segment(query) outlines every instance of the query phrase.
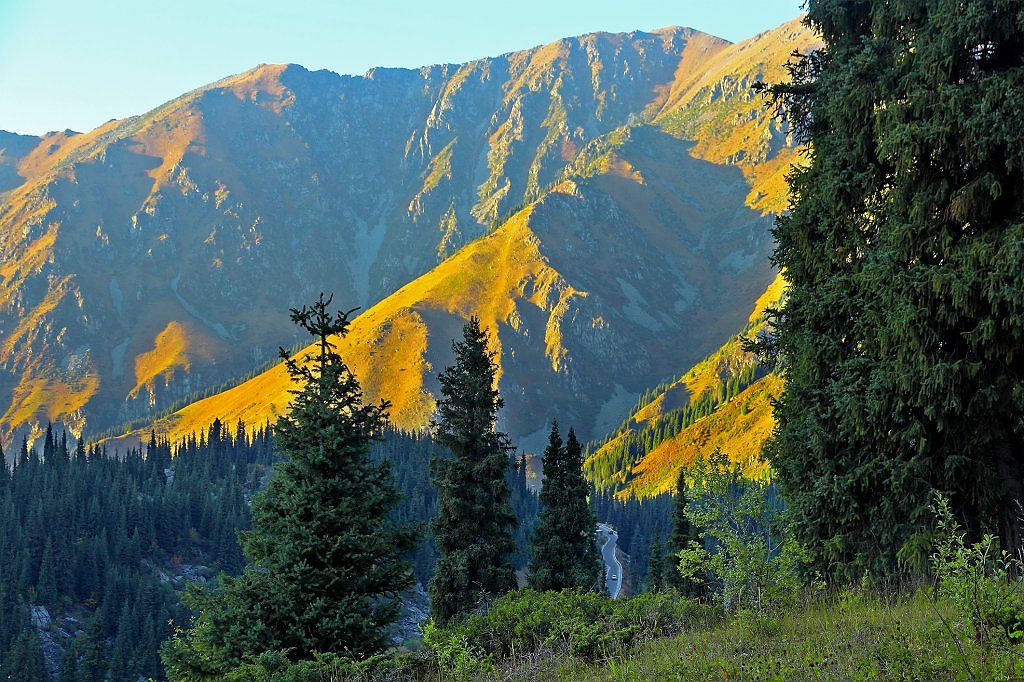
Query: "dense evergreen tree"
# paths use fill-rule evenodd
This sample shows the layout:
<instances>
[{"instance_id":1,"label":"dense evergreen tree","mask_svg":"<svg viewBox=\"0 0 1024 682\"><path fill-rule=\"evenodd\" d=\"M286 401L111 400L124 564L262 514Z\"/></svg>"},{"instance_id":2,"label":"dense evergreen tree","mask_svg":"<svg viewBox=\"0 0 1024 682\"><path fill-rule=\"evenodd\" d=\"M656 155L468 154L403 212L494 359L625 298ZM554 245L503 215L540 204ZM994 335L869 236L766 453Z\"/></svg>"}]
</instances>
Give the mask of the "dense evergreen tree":
<instances>
[{"instance_id":1,"label":"dense evergreen tree","mask_svg":"<svg viewBox=\"0 0 1024 682\"><path fill-rule=\"evenodd\" d=\"M646 592L659 592L664 590L666 586L666 574L669 567L665 551L665 544L662 539L660 528L656 527L649 547L647 577L646 582Z\"/></svg>"},{"instance_id":2,"label":"dense evergreen tree","mask_svg":"<svg viewBox=\"0 0 1024 682\"><path fill-rule=\"evenodd\" d=\"M589 485L582 474L582 449L571 427L564 445L556 421L552 424L548 445L543 454L543 468L544 476L540 498L542 507L533 534L529 572L529 585L536 590L596 589L600 587L601 565L594 537L596 518L588 502Z\"/></svg>"},{"instance_id":3,"label":"dense evergreen tree","mask_svg":"<svg viewBox=\"0 0 1024 682\"><path fill-rule=\"evenodd\" d=\"M811 145L807 163L792 173L793 207L776 223L776 258L791 286L776 322L778 345L785 366L786 386L775 412L780 426L768 451L802 533L820 567L853 576L868 568L888 570L922 552L929 489L946 491L971 531L998 530L1006 547L1020 546L1012 507L1024 496L1021 443L1024 439L1024 247L1024 10L1018 1L914 0L896 3L843 0L810 0L807 22L824 37L825 49L803 56L792 68L793 83L772 88L798 135Z\"/></svg>"},{"instance_id":4,"label":"dense evergreen tree","mask_svg":"<svg viewBox=\"0 0 1024 682\"><path fill-rule=\"evenodd\" d=\"M622 551L629 555L629 568L628 575L633 592L640 591L646 584L651 540L655 528L667 527L670 523L673 506L673 496L668 494L642 499L632 498L620 499L610 491L597 490L592 492L592 500L598 520L616 529L618 536L617 544Z\"/></svg>"},{"instance_id":5,"label":"dense evergreen tree","mask_svg":"<svg viewBox=\"0 0 1024 682\"><path fill-rule=\"evenodd\" d=\"M20 632L13 642L9 651L3 659L3 670L8 680L43 680L48 677L45 668L39 641L35 628L27 627Z\"/></svg>"},{"instance_id":6,"label":"dense evergreen tree","mask_svg":"<svg viewBox=\"0 0 1024 682\"><path fill-rule=\"evenodd\" d=\"M315 652L340 652L359 657L382 650L389 642L387 627L398 617L397 593L411 584L411 571L401 556L413 546L413 533L395 527L390 515L399 498L388 461L374 462L370 456L371 443L382 432L387 404L364 405L358 382L336 351L330 339L348 332L348 314L329 312L332 297L322 297L310 307L291 310L291 319L316 338L316 349L309 357L296 359L281 350L291 379L299 385L287 413L276 423L274 437L280 456L266 489L255 497L252 508L253 530L241 535L243 549L251 562L239 578L225 578L221 590L197 594L192 602L202 612L190 634L173 640L166 649L165 661L172 679L198 673L220 675L240 663L243 657L281 649L294 659L308 658ZM211 428L210 447L219 448L221 429Z\"/></svg>"},{"instance_id":7,"label":"dense evergreen tree","mask_svg":"<svg viewBox=\"0 0 1024 682\"><path fill-rule=\"evenodd\" d=\"M672 523L671 532L668 541L670 556L665 568L665 583L684 595L690 597L701 597L704 592L703 586L693 580L682 575L677 567L678 562L675 558L680 551L689 548L691 542L700 543L700 531L691 522L686 512L689 501L686 474L686 467L680 469L673 499Z\"/></svg>"},{"instance_id":8,"label":"dense evergreen tree","mask_svg":"<svg viewBox=\"0 0 1024 682\"><path fill-rule=\"evenodd\" d=\"M25 454L13 472L0 467L0 546L7 567L0 574L0 679L42 679L12 673L11 666L34 665L25 648L31 643L38 655L39 641L29 616L31 606L38 619L48 617L62 628L50 631L55 646L68 652L59 675L64 680L161 678L163 670L156 655L161 640L170 633L170 622L182 623L184 616L175 588L185 582L186 566L193 577L217 568L236 569L232 559L238 547L232 535L229 548L222 539L224 527L244 528L248 521L246 498L255 488L271 452L265 431L233 442L223 454L152 440L149 447L106 456L102 448L79 443L70 450L66 435L52 428L40 441L42 452L25 444Z\"/></svg>"},{"instance_id":9,"label":"dense evergreen tree","mask_svg":"<svg viewBox=\"0 0 1024 682\"><path fill-rule=\"evenodd\" d=\"M179 600L187 580L211 575L219 569L238 575L245 564L235 531L249 527L248 499L262 486L274 452L269 424L252 429L236 424L233 431L222 427L220 439L209 437L210 429L172 445L151 433L145 448L104 454L103 448L79 443L69 447L63 434L54 436L54 462L66 461L65 469L51 468L42 456L26 456L27 465L11 471L0 468L0 547L11 570L0 571L0 679L6 679L14 639L31 627L26 603L47 607L54 622L72 618L63 628L80 634L73 639L58 635L55 642L67 652L59 678L63 681L163 678L164 670L158 655L160 642L188 620ZM427 435L386 431L383 441L372 444L374 461L392 461L397 482L405 496L393 513L397 524L419 524L435 516L436 495L428 473L429 457L437 449ZM509 473L513 506L524 527L529 528L536 513L537 496L529 490L522 468ZM416 549L417 573L425 585L433 569L433 549L429 543ZM55 597L44 599L45 585L55 586Z\"/></svg>"},{"instance_id":10,"label":"dense evergreen tree","mask_svg":"<svg viewBox=\"0 0 1024 682\"><path fill-rule=\"evenodd\" d=\"M435 458L431 464L431 473L438 490L438 514L433 524L438 557L429 587L432 616L441 623L476 609L495 597L516 588L517 582L509 556L515 549L512 531L516 524L507 477L511 448L507 435L495 430L497 411L503 404L496 387L494 353L488 349L488 336L474 316L463 328L463 340L452 342L456 362L439 375L441 398L438 402L434 437L437 443L448 451L449 456Z\"/></svg>"}]
</instances>

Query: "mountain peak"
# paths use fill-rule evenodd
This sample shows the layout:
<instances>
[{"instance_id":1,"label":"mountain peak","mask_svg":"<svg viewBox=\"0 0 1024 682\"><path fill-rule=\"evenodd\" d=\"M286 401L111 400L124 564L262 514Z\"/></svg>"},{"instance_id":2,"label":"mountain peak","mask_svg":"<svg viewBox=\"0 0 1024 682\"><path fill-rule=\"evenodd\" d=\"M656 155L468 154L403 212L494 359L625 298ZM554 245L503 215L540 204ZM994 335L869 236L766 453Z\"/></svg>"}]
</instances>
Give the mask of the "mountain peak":
<instances>
[{"instance_id":1,"label":"mountain peak","mask_svg":"<svg viewBox=\"0 0 1024 682\"><path fill-rule=\"evenodd\" d=\"M514 431L529 435L553 408L591 435L619 420L637 392L713 348L742 325L772 275L766 263L768 197L777 199L790 153L787 138L752 101L745 83L783 68L793 42L748 51L692 29L669 27L652 33L590 34L498 57L420 69L374 69L364 78L286 64L264 64L187 93L151 111L80 135L54 134L0 155L0 357L0 430L40 429L51 419L90 433L134 419L149 420L186 397L246 374L297 339L286 310L326 289L364 308L360 354L368 394L388 396L411 421L428 413L432 388L426 367L440 367L466 310L486 311L504 349L503 388L522 397ZM612 368L622 376L617 385L596 384L594 367ZM573 407L583 388L593 396ZM703 334L680 345L692 329Z\"/></svg>"}]
</instances>

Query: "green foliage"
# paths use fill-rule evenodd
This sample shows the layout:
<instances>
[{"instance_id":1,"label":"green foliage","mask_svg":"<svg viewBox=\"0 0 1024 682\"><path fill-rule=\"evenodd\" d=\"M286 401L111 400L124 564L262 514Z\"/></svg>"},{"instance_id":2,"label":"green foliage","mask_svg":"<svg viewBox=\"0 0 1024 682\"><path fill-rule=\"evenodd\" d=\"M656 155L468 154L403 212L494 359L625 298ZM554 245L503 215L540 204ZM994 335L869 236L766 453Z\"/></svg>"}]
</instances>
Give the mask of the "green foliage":
<instances>
[{"instance_id":1,"label":"green foliage","mask_svg":"<svg viewBox=\"0 0 1024 682\"><path fill-rule=\"evenodd\" d=\"M160 642L187 617L176 593L186 574L195 576L221 569L238 571L243 558L234 531L248 526L247 496L255 489L271 456L270 436L265 430L207 436L174 445L152 438L147 446L110 454L102 446L69 445L66 436L49 429L38 450L25 445L14 470L0 469L0 547L9 569L0 571L0 677L8 674L9 652L22 631L30 629L29 606L46 607L55 644L67 652L59 674L65 680L160 678L163 672L158 653ZM58 625L73 635L72 639L59 633ZM12 679L37 679L16 674Z\"/></svg>"},{"instance_id":2,"label":"green foliage","mask_svg":"<svg viewBox=\"0 0 1024 682\"><path fill-rule=\"evenodd\" d=\"M1024 652L1019 646L993 647L974 642L969 624L959 623L947 603L936 603L923 591L888 596L868 591L819 596L798 602L789 609L755 620L745 616L712 622L709 627L687 628L679 636L652 640L631 651L616 652L597 662L571 657L554 658L534 673L535 678L590 682L608 680L658 680L770 682L852 680L995 680L1018 679L1024 674Z\"/></svg>"},{"instance_id":3,"label":"green foliage","mask_svg":"<svg viewBox=\"0 0 1024 682\"><path fill-rule=\"evenodd\" d=\"M650 544L646 585L646 592L653 592L663 591L666 586L667 575L672 569L671 562L665 555L665 546L660 535L660 528L656 528Z\"/></svg>"},{"instance_id":4,"label":"green foliage","mask_svg":"<svg viewBox=\"0 0 1024 682\"><path fill-rule=\"evenodd\" d=\"M434 657L439 670L448 671L453 679L467 679L479 676L493 671L493 658L469 642L466 635L460 629L439 627L432 621L428 621L423 628L424 644Z\"/></svg>"},{"instance_id":5,"label":"green foliage","mask_svg":"<svg viewBox=\"0 0 1024 682\"><path fill-rule=\"evenodd\" d=\"M679 553L681 574L692 581L707 580L716 586L715 599L728 611L749 610L763 612L791 603L801 587L800 569L806 555L792 533L780 503L769 498L770 489L762 483L743 478L738 466L731 464L727 456L716 450L707 460L698 460L689 471L693 481L689 491L689 505L686 512L692 524L700 529L701 542L691 541L688 547Z\"/></svg>"},{"instance_id":6,"label":"green foliage","mask_svg":"<svg viewBox=\"0 0 1024 682\"><path fill-rule=\"evenodd\" d=\"M688 514L690 493L687 478L687 468L680 469L673 501L672 522L672 530L667 544L672 555L678 556L680 552L690 549L692 543L700 544L700 530L690 520ZM706 589L704 581L692 575L688 576L683 574L676 565L669 565L664 572L664 579L667 584L685 596L693 598L704 596Z\"/></svg>"},{"instance_id":7,"label":"green foliage","mask_svg":"<svg viewBox=\"0 0 1024 682\"><path fill-rule=\"evenodd\" d=\"M1024 498L1024 383L1024 354L1019 352L1024 333L1024 19L1019 3L941 0L871 3L848 0L809 1L807 23L825 39L825 48L802 57L792 66L792 83L771 88L776 102L783 105L795 135L812 146L806 164L791 173L793 207L777 221L775 261L790 284L787 299L774 322L785 371L785 390L775 410L779 426L769 456L817 566L844 577L895 570L899 548L929 525L929 490L945 490L972 538L997 529L1004 547L1021 546L1012 503Z\"/></svg>"},{"instance_id":8,"label":"green foliage","mask_svg":"<svg viewBox=\"0 0 1024 682\"><path fill-rule=\"evenodd\" d=\"M40 641L34 628L26 628L14 639L10 648L3 660L3 670L8 680L42 680L47 677L40 647Z\"/></svg>"},{"instance_id":9,"label":"green foliage","mask_svg":"<svg viewBox=\"0 0 1024 682\"><path fill-rule=\"evenodd\" d=\"M703 623L708 616L707 608L697 603L662 594L648 594L615 600L604 594L578 590L564 590L560 592L539 592L529 589L506 595L495 601L486 613L473 614L463 622L449 625L440 640L446 646L465 650L466 656L480 658L486 653L487 666L533 652L544 651L592 659L626 649L650 638L672 634L698 622Z\"/></svg>"},{"instance_id":10,"label":"green foliage","mask_svg":"<svg viewBox=\"0 0 1024 682\"><path fill-rule=\"evenodd\" d=\"M937 583L937 593L948 602L973 625L976 641L986 641L995 635L1010 643L1020 643L1024 638L1024 590L1020 578L1024 571L1024 566L1019 555L1013 556L998 549L996 537L986 534L979 542L967 544L966 534L957 522L946 498L937 494L931 508L936 520L937 530L931 564Z\"/></svg>"},{"instance_id":11,"label":"green foliage","mask_svg":"<svg viewBox=\"0 0 1024 682\"><path fill-rule=\"evenodd\" d=\"M512 532L516 522L506 475L509 465L511 448L506 434L494 431L497 410L503 405L496 388L494 353L488 349L488 337L474 316L463 328L463 340L452 342L456 362L439 375L441 398L438 402L434 439L452 455L434 458L430 470L438 490L438 514L432 526L438 554L434 575L429 584L432 617L443 623L482 606L495 597L516 588L517 582L509 556L515 549Z\"/></svg>"},{"instance_id":12,"label":"green foliage","mask_svg":"<svg viewBox=\"0 0 1024 682\"><path fill-rule=\"evenodd\" d=\"M611 490L594 490L590 496L598 519L614 528L618 534L617 545L630 557L628 574L630 591L635 594L644 586L649 570L648 562L653 535L656 529L669 527L674 503L672 495L664 494L649 498L617 498Z\"/></svg>"},{"instance_id":13,"label":"green foliage","mask_svg":"<svg viewBox=\"0 0 1024 682\"><path fill-rule=\"evenodd\" d=\"M163 653L171 679L201 679L225 674L249 658L268 651L284 651L295 660L308 658L315 652L342 652L357 659L380 651L388 645L387 627L398 617L396 593L410 585L411 575L402 554L413 546L414 535L408 530L395 528L390 516L399 498L388 462L375 463L370 456L370 444L381 433L387 404L363 405L360 386L329 340L348 331L348 313L329 313L330 298L321 297L311 308L292 309L292 319L317 340L317 352L303 365L282 351L290 376L299 385L288 411L275 426L275 441L281 458L266 489L253 498L253 531L239 535L250 563L239 578L223 577L220 587L192 592L188 604L200 613L191 631L171 640Z\"/></svg>"},{"instance_id":14,"label":"green foliage","mask_svg":"<svg viewBox=\"0 0 1024 682\"><path fill-rule=\"evenodd\" d=\"M543 456L544 478L540 495L542 507L533 534L529 579L530 586L535 590L601 589L602 565L594 539L596 518L588 503L589 485L583 476L581 447L571 427L564 447L558 430L557 422L553 422L549 442Z\"/></svg>"}]
</instances>

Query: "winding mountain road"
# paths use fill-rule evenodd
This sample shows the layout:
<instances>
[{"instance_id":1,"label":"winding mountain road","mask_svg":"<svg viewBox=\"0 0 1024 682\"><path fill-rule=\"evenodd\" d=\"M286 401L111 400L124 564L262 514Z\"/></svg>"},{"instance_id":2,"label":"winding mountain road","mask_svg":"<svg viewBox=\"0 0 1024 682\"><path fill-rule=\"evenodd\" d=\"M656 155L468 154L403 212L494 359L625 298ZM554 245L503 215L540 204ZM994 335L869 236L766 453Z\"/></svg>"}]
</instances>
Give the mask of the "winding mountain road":
<instances>
[{"instance_id":1,"label":"winding mountain road","mask_svg":"<svg viewBox=\"0 0 1024 682\"><path fill-rule=\"evenodd\" d=\"M602 557L606 566L605 579L605 584L608 594L614 599L618 598L622 587L623 573L622 566L616 556L616 550L618 535L614 528L604 523L598 523L596 533L600 536L604 536L605 540L601 548Z\"/></svg>"}]
</instances>

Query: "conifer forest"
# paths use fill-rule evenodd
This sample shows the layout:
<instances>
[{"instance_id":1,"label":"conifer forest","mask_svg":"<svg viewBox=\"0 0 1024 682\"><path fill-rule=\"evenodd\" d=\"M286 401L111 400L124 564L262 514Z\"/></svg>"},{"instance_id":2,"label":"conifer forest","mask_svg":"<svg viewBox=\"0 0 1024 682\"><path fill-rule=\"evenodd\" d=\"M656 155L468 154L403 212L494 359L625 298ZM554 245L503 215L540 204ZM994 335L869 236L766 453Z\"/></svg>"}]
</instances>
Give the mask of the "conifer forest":
<instances>
[{"instance_id":1,"label":"conifer forest","mask_svg":"<svg viewBox=\"0 0 1024 682\"><path fill-rule=\"evenodd\" d=\"M362 77L269 63L189 91L144 114L41 135L0 132L0 680L35 682L361 682L459 680L1024 680L1024 0L805 0L804 14L736 41L685 27L589 33L461 64L369 69Z\"/></svg>"}]
</instances>

